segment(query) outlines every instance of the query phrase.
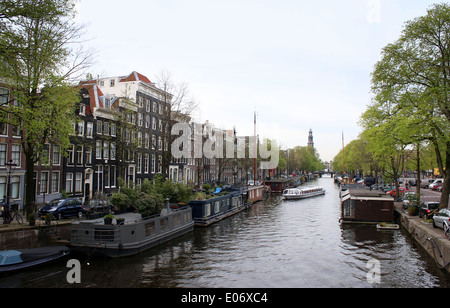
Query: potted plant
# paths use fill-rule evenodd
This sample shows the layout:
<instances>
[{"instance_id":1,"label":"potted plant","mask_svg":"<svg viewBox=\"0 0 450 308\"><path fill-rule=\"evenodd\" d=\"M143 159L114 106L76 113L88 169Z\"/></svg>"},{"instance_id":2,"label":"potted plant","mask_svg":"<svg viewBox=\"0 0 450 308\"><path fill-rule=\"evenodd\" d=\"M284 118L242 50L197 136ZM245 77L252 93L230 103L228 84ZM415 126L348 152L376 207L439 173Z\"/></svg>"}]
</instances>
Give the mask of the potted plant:
<instances>
[{"instance_id":1,"label":"potted plant","mask_svg":"<svg viewBox=\"0 0 450 308\"><path fill-rule=\"evenodd\" d=\"M115 218L112 214L108 214L104 216L104 224L107 225L111 225L114 218Z\"/></svg>"},{"instance_id":2,"label":"potted plant","mask_svg":"<svg viewBox=\"0 0 450 308\"><path fill-rule=\"evenodd\" d=\"M121 217L120 218L116 218L116 221L117 225L124 225L125 223L125 218Z\"/></svg>"},{"instance_id":3,"label":"potted plant","mask_svg":"<svg viewBox=\"0 0 450 308\"><path fill-rule=\"evenodd\" d=\"M51 221L54 220L54 216L50 213L47 213L44 218L46 225L51 225Z\"/></svg>"},{"instance_id":4,"label":"potted plant","mask_svg":"<svg viewBox=\"0 0 450 308\"><path fill-rule=\"evenodd\" d=\"M28 217L29 225L31 226L35 226L35 215L33 214L29 214Z\"/></svg>"}]
</instances>

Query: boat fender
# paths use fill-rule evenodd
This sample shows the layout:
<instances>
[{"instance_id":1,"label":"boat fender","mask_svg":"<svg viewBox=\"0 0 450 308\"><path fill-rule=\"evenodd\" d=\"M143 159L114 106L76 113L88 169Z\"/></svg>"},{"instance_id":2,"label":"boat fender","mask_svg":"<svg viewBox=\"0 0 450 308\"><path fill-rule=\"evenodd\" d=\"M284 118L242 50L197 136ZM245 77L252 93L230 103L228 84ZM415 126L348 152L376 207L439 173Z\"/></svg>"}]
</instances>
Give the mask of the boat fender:
<instances>
[{"instance_id":1,"label":"boat fender","mask_svg":"<svg viewBox=\"0 0 450 308\"><path fill-rule=\"evenodd\" d=\"M121 250L123 249L123 245L121 242L118 246L118 249Z\"/></svg>"}]
</instances>

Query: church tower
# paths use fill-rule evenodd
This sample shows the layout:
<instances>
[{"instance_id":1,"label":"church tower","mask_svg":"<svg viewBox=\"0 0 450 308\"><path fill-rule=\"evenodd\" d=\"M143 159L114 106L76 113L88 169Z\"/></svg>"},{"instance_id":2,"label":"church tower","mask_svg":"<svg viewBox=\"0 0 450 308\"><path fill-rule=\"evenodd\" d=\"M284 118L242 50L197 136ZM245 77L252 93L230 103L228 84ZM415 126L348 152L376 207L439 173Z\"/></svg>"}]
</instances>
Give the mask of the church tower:
<instances>
[{"instance_id":1,"label":"church tower","mask_svg":"<svg viewBox=\"0 0 450 308\"><path fill-rule=\"evenodd\" d=\"M308 146L314 147L313 132L311 128L309 132L308 142Z\"/></svg>"}]
</instances>

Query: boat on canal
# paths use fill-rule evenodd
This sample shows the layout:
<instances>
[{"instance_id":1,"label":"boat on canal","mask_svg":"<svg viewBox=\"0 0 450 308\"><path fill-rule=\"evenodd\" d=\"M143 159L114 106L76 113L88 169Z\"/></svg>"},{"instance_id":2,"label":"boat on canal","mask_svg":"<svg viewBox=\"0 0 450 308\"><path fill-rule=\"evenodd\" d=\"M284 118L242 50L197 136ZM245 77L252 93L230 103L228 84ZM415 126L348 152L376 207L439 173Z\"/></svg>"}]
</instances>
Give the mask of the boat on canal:
<instances>
[{"instance_id":1,"label":"boat on canal","mask_svg":"<svg viewBox=\"0 0 450 308\"><path fill-rule=\"evenodd\" d=\"M187 233L193 230L194 226L194 222L192 218L192 211L190 207L185 207L177 209L165 208L160 215L156 215L148 218L142 218L140 214L136 213L130 213L117 215L112 224L105 224L104 219L89 220L76 222L73 222L71 228L71 245L74 251L86 254L113 258L131 256L137 254L160 244ZM125 218L123 222L118 223L119 218Z\"/></svg>"},{"instance_id":2,"label":"boat on canal","mask_svg":"<svg viewBox=\"0 0 450 308\"><path fill-rule=\"evenodd\" d=\"M46 247L30 249L26 249L10 250L0 251L0 274L7 274L20 271L25 270L57 261L66 257L70 254L70 249L65 246L56 246L54 247Z\"/></svg>"},{"instance_id":3,"label":"boat on canal","mask_svg":"<svg viewBox=\"0 0 450 308\"><path fill-rule=\"evenodd\" d=\"M293 200L304 199L323 195L327 192L321 187L308 187L303 189L297 188L287 189L283 191L282 197L286 200Z\"/></svg>"},{"instance_id":4,"label":"boat on canal","mask_svg":"<svg viewBox=\"0 0 450 308\"><path fill-rule=\"evenodd\" d=\"M189 205L192 209L192 215L196 226L201 227L206 227L219 221L236 214L251 206L263 198L264 186L251 186L247 187L240 187L232 188L222 191L215 196L208 196L203 200L193 200L189 202Z\"/></svg>"}]
</instances>

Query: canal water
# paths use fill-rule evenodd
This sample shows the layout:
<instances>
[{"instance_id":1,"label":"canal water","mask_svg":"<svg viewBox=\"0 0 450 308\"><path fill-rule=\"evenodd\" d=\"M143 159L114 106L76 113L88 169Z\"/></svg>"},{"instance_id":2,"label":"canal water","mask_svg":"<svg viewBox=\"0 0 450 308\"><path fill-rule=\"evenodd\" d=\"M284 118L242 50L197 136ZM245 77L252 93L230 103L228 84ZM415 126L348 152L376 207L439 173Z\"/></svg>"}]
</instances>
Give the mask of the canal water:
<instances>
[{"instance_id":1,"label":"canal water","mask_svg":"<svg viewBox=\"0 0 450 308\"><path fill-rule=\"evenodd\" d=\"M339 224L340 204L337 187L331 178L322 178L312 184L325 187L327 195L305 200L282 201L278 195L232 217L207 228L197 228L191 233L134 257L118 259L81 258L81 283L77 287L199 288L339 288L356 287L360 288L397 287L450 287L450 275L438 268L430 257L403 231L377 231L374 225L343 225ZM66 276L69 270L64 261L50 266L7 277L0 277L0 287L74 287L67 282ZM380 276L367 275L374 269L373 260L379 265ZM368 277L379 277L379 281L372 282Z\"/></svg>"}]
</instances>

